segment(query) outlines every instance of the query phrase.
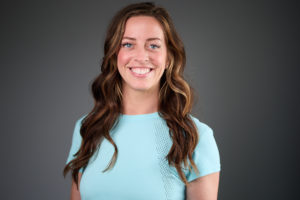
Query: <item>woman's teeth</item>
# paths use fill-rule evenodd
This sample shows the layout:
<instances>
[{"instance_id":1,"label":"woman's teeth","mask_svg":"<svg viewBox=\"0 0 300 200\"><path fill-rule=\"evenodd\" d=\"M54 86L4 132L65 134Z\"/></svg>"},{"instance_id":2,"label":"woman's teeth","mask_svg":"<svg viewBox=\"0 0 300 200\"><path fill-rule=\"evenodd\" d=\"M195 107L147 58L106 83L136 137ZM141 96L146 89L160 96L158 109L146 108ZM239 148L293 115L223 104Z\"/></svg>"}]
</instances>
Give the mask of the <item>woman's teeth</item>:
<instances>
[{"instance_id":1,"label":"woman's teeth","mask_svg":"<svg viewBox=\"0 0 300 200\"><path fill-rule=\"evenodd\" d=\"M149 68L130 68L130 70L138 74L145 74L151 71L151 69Z\"/></svg>"}]
</instances>

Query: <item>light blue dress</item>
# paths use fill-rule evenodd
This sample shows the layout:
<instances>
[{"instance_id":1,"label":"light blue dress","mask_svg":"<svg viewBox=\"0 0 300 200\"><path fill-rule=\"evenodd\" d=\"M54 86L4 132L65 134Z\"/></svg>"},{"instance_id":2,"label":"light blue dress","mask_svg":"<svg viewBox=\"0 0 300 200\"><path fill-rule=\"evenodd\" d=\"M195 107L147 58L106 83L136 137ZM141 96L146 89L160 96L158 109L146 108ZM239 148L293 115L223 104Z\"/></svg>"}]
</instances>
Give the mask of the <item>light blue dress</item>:
<instances>
[{"instance_id":1,"label":"light blue dress","mask_svg":"<svg viewBox=\"0 0 300 200\"><path fill-rule=\"evenodd\" d=\"M186 187L179 177L175 167L169 165L165 158L169 151L172 145L172 140L169 134L169 129L164 119L160 117L158 112L154 113L135 115L120 115L118 125L109 133L118 147L118 156L114 167L106 172L102 172L107 166L114 153L114 149L111 143L104 139L98 151L93 155L85 169L81 169L82 175L80 185L81 200L184 200ZM220 158L218 148L211 128L191 115L191 116L197 127L199 134L199 142L193 154L194 161L197 166L200 173L198 177L193 170L190 173L187 168L182 168L189 183L197 178L216 172L220 171ZM71 148L66 163L72 160L74 155L80 147L81 139L80 131L81 123L86 114L77 120L74 130Z\"/></svg>"}]
</instances>

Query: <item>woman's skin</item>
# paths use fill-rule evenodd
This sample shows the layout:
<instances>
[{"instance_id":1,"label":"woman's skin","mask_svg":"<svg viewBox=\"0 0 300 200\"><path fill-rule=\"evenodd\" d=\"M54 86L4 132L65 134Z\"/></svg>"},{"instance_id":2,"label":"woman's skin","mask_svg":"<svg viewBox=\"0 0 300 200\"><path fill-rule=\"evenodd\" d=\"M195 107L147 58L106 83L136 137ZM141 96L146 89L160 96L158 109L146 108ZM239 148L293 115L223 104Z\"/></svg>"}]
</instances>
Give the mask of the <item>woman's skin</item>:
<instances>
[{"instance_id":1,"label":"woman's skin","mask_svg":"<svg viewBox=\"0 0 300 200\"><path fill-rule=\"evenodd\" d=\"M191 182L189 184L186 188L186 200L217 200L218 195L218 191L219 179L220 172L215 172L202 177L198 178Z\"/></svg>"},{"instance_id":2,"label":"woman's skin","mask_svg":"<svg viewBox=\"0 0 300 200\"><path fill-rule=\"evenodd\" d=\"M80 192L81 191L77 190L76 183L75 184L74 180L72 180L71 191L70 199L73 200L81 200ZM79 183L78 188L80 188L80 182L82 174L82 173L79 172L78 175L78 181Z\"/></svg>"},{"instance_id":3,"label":"woman's skin","mask_svg":"<svg viewBox=\"0 0 300 200\"><path fill-rule=\"evenodd\" d=\"M123 94L123 103L124 109L123 114L132 115L152 113L157 112L158 108L159 81L168 63L167 58L167 47L165 43L163 30L159 22L155 18L148 16L136 16L128 19L125 29L124 35L122 39L121 46L117 59L118 70L123 80L123 86L122 90ZM216 200L217 198L219 179L219 171L199 178L191 182L186 189L186 196L187 200ZM152 69L146 77L137 77L140 75L135 75L131 68L150 68ZM74 182L72 182L71 196L71 200L80 200L80 192L78 191ZM79 173L79 182L81 178L81 173Z\"/></svg>"},{"instance_id":4,"label":"woman's skin","mask_svg":"<svg viewBox=\"0 0 300 200\"><path fill-rule=\"evenodd\" d=\"M117 59L118 70L123 80L123 100L124 110L123 114L133 115L157 112L158 108L159 81L166 67L167 61L167 49L164 38L164 34L160 24L155 18L147 16L138 16L136 17L132 17L127 20L125 30L121 44L121 47ZM151 69L151 70L146 77L136 77L131 69L137 69L135 68L146 69Z\"/></svg>"}]
</instances>

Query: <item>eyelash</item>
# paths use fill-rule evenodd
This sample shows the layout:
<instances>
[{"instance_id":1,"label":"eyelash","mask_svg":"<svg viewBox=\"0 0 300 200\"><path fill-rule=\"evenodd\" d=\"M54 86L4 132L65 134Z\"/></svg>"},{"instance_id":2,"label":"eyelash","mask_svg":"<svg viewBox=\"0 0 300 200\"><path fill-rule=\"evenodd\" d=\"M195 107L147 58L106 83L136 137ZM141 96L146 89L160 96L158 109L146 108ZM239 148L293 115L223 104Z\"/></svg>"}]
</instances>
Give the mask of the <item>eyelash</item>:
<instances>
[{"instance_id":1,"label":"eyelash","mask_svg":"<svg viewBox=\"0 0 300 200\"><path fill-rule=\"evenodd\" d=\"M122 46L123 47L125 47L127 45L133 45L131 43L125 42L127 43L123 43Z\"/></svg>"},{"instance_id":2,"label":"eyelash","mask_svg":"<svg viewBox=\"0 0 300 200\"><path fill-rule=\"evenodd\" d=\"M151 44L150 46L155 46L155 48L160 48L160 46L155 44Z\"/></svg>"},{"instance_id":3,"label":"eyelash","mask_svg":"<svg viewBox=\"0 0 300 200\"><path fill-rule=\"evenodd\" d=\"M150 44L150 48L152 49L156 49L161 47L160 46L155 44ZM129 48L133 45L132 44L127 42L125 43L124 43L120 46L125 47L127 46L125 45L132 45L129 47L127 48ZM151 47L155 47L156 48L151 48Z\"/></svg>"}]
</instances>

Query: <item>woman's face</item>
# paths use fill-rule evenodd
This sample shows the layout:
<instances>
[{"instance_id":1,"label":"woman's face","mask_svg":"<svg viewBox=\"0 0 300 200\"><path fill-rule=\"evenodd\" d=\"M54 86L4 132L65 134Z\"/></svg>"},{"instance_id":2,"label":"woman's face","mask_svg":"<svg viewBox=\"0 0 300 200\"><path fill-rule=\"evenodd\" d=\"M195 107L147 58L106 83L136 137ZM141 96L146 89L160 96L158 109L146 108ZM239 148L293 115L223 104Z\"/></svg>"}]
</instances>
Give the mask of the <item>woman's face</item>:
<instances>
[{"instance_id":1,"label":"woman's face","mask_svg":"<svg viewBox=\"0 0 300 200\"><path fill-rule=\"evenodd\" d=\"M124 34L122 40L120 49L118 53L117 60L118 70L123 80L123 88L126 91L130 90L141 91L158 91L160 79L165 69L167 60L167 49L162 28L160 24L154 17L146 16L134 16L127 20Z\"/></svg>"}]
</instances>

